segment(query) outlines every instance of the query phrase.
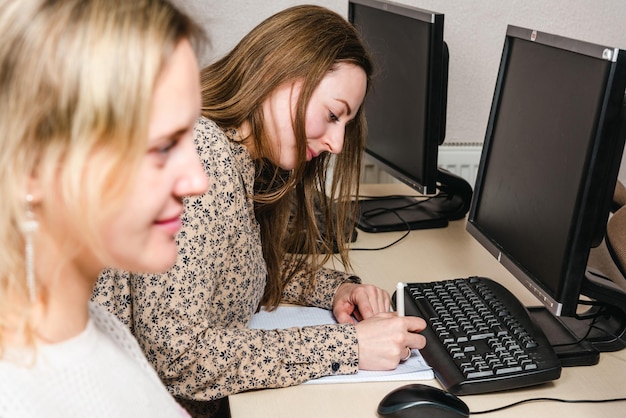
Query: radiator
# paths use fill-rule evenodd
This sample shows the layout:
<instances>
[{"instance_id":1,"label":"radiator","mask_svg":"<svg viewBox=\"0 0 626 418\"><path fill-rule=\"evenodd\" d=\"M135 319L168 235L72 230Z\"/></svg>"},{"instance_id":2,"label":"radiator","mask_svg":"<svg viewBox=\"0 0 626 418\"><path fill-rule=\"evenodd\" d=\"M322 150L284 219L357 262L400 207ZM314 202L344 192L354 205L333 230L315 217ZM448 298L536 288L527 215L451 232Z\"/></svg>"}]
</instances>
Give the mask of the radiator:
<instances>
[{"instance_id":1,"label":"radiator","mask_svg":"<svg viewBox=\"0 0 626 418\"><path fill-rule=\"evenodd\" d=\"M438 160L438 165L443 168L465 179L473 188L475 183L482 149L482 143L444 143L439 147Z\"/></svg>"}]
</instances>

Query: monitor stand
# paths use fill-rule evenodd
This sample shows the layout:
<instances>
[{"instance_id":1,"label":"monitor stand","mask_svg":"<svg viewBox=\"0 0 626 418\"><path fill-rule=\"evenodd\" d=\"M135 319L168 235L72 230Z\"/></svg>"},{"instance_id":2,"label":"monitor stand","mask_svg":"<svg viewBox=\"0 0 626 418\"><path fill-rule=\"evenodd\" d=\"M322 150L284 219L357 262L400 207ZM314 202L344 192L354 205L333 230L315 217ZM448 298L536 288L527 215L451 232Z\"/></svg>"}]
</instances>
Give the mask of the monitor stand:
<instances>
[{"instance_id":1,"label":"monitor stand","mask_svg":"<svg viewBox=\"0 0 626 418\"><path fill-rule=\"evenodd\" d=\"M449 220L463 219L469 210L472 194L472 188L464 179L439 167L437 177L439 194L432 196L425 196L421 198L406 196L392 196L358 200L358 218L357 227L366 232L381 232L414 230L446 227Z\"/></svg>"},{"instance_id":2,"label":"monitor stand","mask_svg":"<svg viewBox=\"0 0 626 418\"><path fill-rule=\"evenodd\" d=\"M433 210L432 205L428 205L435 197L427 201L422 199L405 196L391 196L370 199L358 200L358 218L357 227L366 232L383 232L438 228L444 227L448 225L448 219L443 215Z\"/></svg>"},{"instance_id":3,"label":"monitor stand","mask_svg":"<svg viewBox=\"0 0 626 418\"><path fill-rule=\"evenodd\" d=\"M556 317L543 306L528 307L531 316L543 331L559 358L563 367L582 366L596 365L599 361L599 352L588 341L581 341L576 332L570 327L579 328L575 318Z\"/></svg>"},{"instance_id":4,"label":"monitor stand","mask_svg":"<svg viewBox=\"0 0 626 418\"><path fill-rule=\"evenodd\" d=\"M593 365L598 363L600 352L607 352L616 351L626 348L626 294L618 287L609 280L601 278L588 271L583 281L581 293L586 296L605 305L605 312L596 318L592 318L601 308L593 307L576 318L570 317L555 317L543 307L536 307L528 308L536 323L541 327L560 358L563 366L570 366Z\"/></svg>"}]
</instances>

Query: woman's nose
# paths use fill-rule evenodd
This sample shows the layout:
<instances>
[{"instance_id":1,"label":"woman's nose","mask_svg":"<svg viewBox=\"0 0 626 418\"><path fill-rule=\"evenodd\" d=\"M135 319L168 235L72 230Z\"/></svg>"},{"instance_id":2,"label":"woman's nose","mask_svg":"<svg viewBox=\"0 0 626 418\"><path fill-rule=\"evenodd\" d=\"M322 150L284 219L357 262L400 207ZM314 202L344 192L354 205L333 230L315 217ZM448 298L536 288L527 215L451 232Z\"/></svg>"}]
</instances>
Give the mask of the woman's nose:
<instances>
[{"instance_id":1,"label":"woman's nose","mask_svg":"<svg viewBox=\"0 0 626 418\"><path fill-rule=\"evenodd\" d=\"M175 193L180 196L189 196L200 195L204 193L208 190L209 180L198 155L194 147L186 147L187 154L185 159L185 163L182 167L183 171L179 180Z\"/></svg>"},{"instance_id":2,"label":"woman's nose","mask_svg":"<svg viewBox=\"0 0 626 418\"><path fill-rule=\"evenodd\" d=\"M344 142L345 134L345 127L341 127L330 132L326 140L326 144L330 153L335 154L339 154L342 150Z\"/></svg>"}]
</instances>

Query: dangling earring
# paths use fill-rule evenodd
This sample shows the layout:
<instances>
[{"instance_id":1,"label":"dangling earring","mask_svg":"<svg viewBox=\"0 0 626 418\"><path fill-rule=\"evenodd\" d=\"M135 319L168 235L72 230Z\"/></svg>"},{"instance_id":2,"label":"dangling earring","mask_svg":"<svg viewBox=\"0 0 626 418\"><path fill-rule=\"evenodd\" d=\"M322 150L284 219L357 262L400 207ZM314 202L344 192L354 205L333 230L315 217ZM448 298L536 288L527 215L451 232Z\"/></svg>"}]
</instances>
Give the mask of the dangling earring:
<instances>
[{"instance_id":1,"label":"dangling earring","mask_svg":"<svg viewBox=\"0 0 626 418\"><path fill-rule=\"evenodd\" d=\"M22 230L24 234L25 242L26 279L31 303L34 303L35 299L35 282L34 259L34 252L33 237L38 228L38 223L32 210L31 204L33 200L33 196L30 194L26 194L26 219L22 225Z\"/></svg>"}]
</instances>

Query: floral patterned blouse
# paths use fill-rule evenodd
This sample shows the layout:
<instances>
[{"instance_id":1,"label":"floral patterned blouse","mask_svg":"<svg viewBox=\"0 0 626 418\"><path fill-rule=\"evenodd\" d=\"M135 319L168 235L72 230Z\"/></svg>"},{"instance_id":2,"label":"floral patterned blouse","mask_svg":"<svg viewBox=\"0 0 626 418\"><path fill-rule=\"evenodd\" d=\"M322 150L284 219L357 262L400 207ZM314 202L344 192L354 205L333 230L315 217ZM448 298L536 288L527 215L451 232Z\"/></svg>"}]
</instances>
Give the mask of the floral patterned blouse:
<instances>
[{"instance_id":1,"label":"floral patterned blouse","mask_svg":"<svg viewBox=\"0 0 626 418\"><path fill-rule=\"evenodd\" d=\"M109 269L101 273L92 299L105 307L128 326L169 391L195 416L210 416L216 407L215 400L246 390L291 386L322 376L355 373L358 368L358 349L354 325L329 325L268 331L247 328L251 317L256 311L266 283L266 266L262 254L259 226L254 215L253 203L245 191L253 191L254 164L246 148L234 139L235 132L224 132L214 122L200 117L195 128L196 146L209 179L209 189L204 195L187 199L182 228L178 235L179 257L174 267L165 274L135 274ZM331 309L334 295L339 285L347 281L358 282L358 278L338 271L323 268L315 274L315 292L303 292L312 278L302 272L286 287L283 297L284 302Z\"/></svg>"}]
</instances>

